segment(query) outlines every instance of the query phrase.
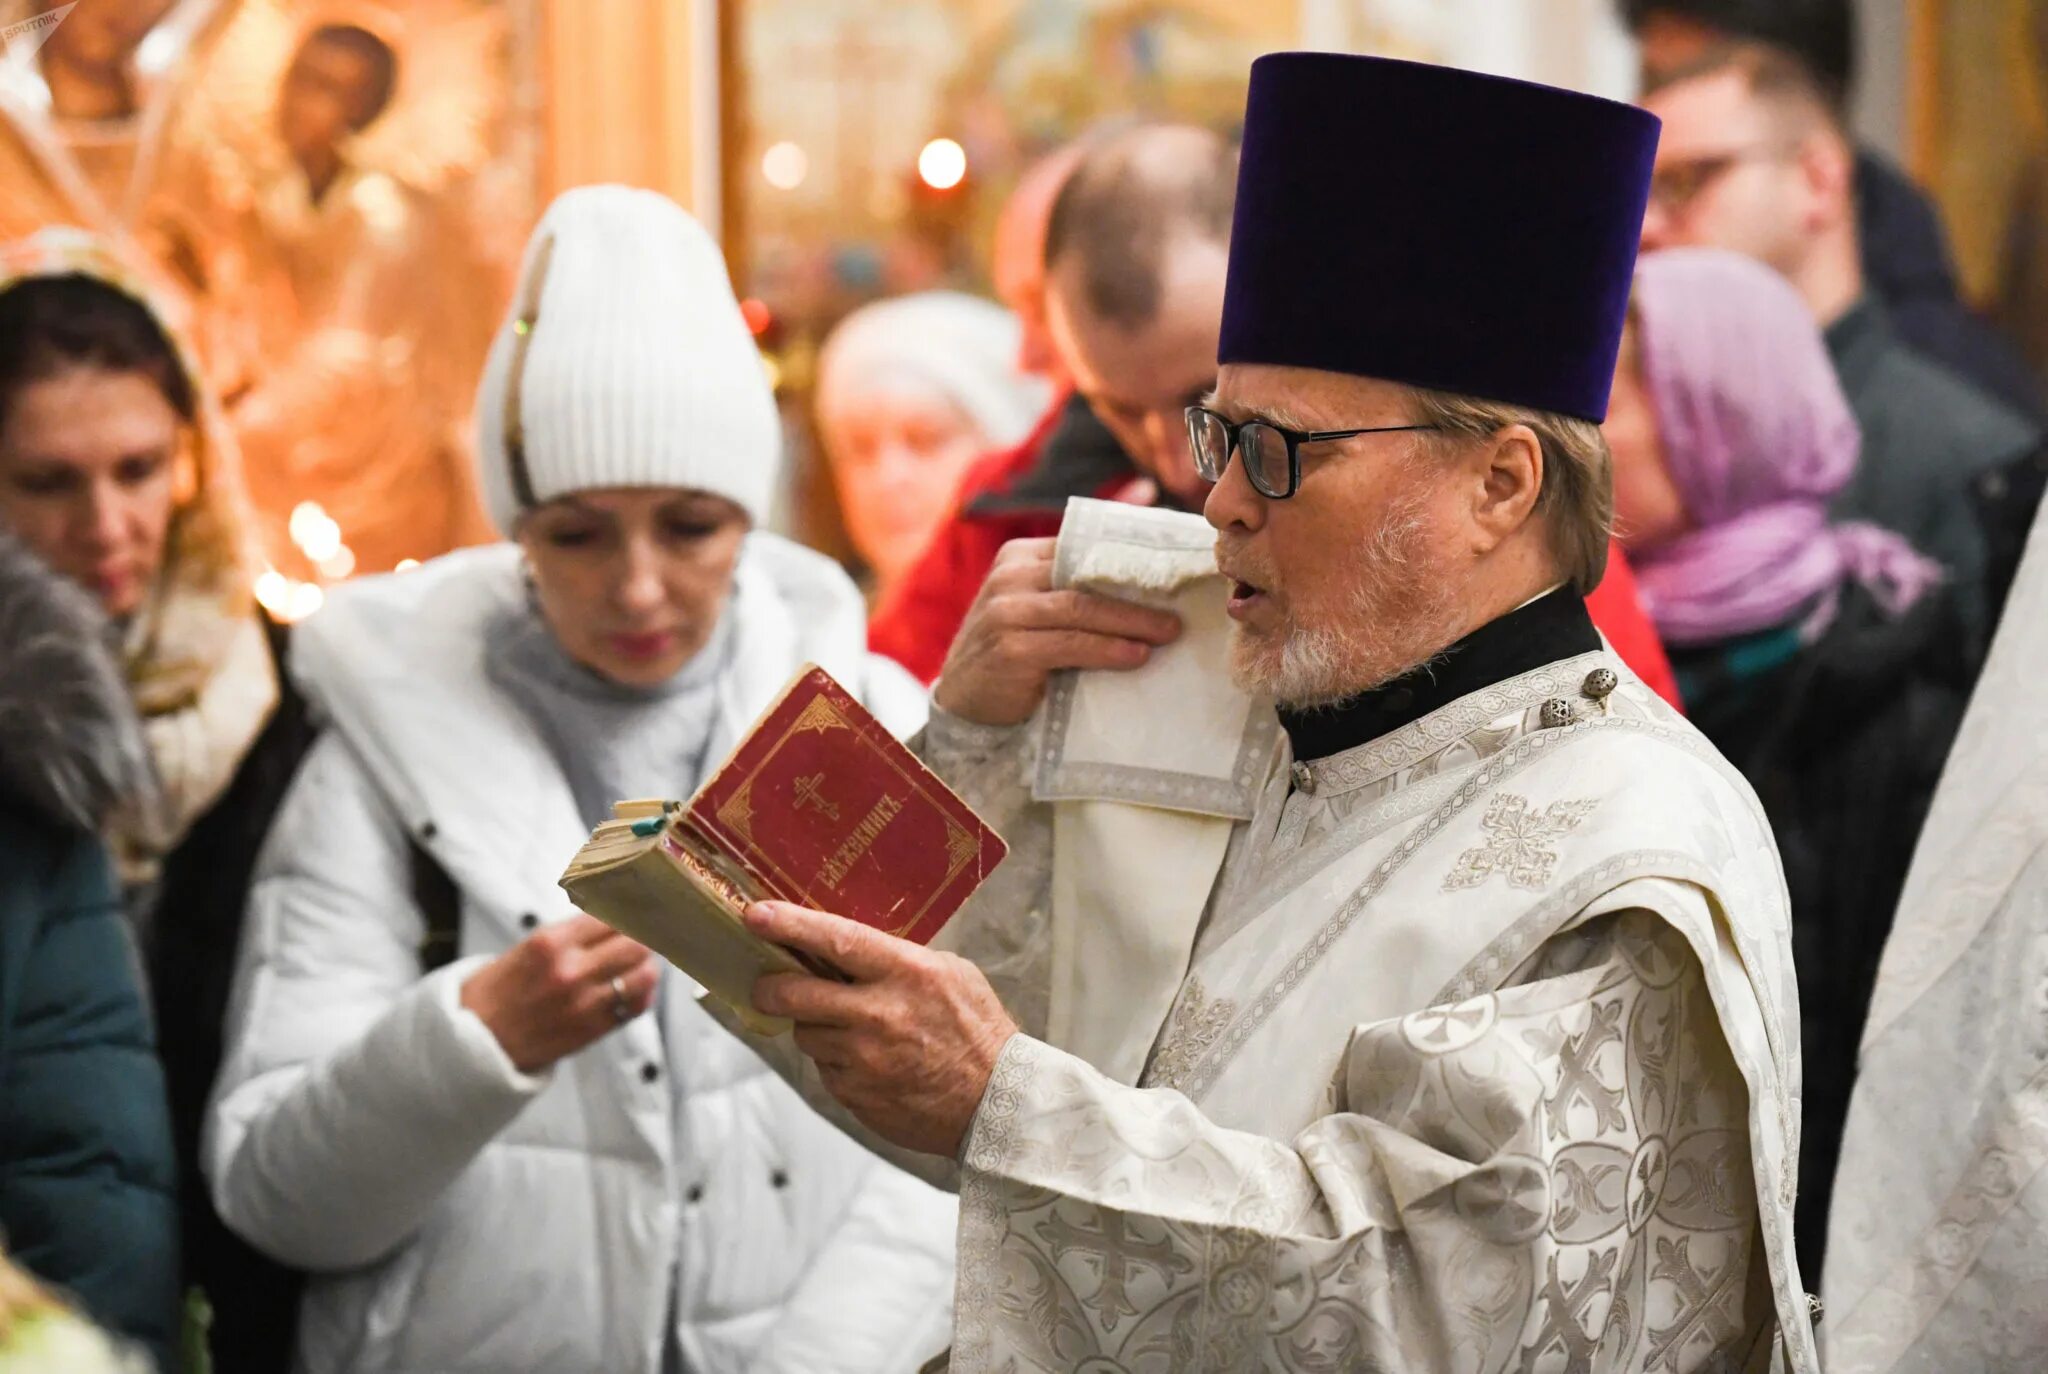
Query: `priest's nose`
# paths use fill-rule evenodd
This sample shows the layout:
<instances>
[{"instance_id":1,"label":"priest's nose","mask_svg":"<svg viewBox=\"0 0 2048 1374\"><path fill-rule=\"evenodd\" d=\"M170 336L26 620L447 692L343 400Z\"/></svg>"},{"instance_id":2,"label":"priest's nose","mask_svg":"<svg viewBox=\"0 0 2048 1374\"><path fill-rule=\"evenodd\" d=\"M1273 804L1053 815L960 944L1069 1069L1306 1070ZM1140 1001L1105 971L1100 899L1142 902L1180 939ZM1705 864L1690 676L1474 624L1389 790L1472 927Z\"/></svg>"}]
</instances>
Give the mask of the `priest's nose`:
<instances>
[{"instance_id":1,"label":"priest's nose","mask_svg":"<svg viewBox=\"0 0 2048 1374\"><path fill-rule=\"evenodd\" d=\"M1250 532L1261 529L1265 523L1267 500L1252 487L1242 464L1234 453L1220 480L1210 490L1203 507L1204 518L1218 531Z\"/></svg>"}]
</instances>

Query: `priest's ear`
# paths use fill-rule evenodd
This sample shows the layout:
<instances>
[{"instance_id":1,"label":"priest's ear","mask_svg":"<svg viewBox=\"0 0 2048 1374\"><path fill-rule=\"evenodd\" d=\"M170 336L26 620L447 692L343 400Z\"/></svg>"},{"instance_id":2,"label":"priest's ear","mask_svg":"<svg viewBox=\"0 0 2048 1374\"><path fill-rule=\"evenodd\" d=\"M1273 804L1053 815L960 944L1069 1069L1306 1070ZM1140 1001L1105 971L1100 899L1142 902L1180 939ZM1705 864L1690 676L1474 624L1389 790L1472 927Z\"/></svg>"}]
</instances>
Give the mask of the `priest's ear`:
<instances>
[{"instance_id":1,"label":"priest's ear","mask_svg":"<svg viewBox=\"0 0 2048 1374\"><path fill-rule=\"evenodd\" d=\"M1543 446L1536 432L1527 424L1513 423L1501 426L1477 441L1464 469L1470 495L1470 516L1474 534L1474 553L1488 553L1517 534L1529 523L1543 488L1545 469Z\"/></svg>"}]
</instances>

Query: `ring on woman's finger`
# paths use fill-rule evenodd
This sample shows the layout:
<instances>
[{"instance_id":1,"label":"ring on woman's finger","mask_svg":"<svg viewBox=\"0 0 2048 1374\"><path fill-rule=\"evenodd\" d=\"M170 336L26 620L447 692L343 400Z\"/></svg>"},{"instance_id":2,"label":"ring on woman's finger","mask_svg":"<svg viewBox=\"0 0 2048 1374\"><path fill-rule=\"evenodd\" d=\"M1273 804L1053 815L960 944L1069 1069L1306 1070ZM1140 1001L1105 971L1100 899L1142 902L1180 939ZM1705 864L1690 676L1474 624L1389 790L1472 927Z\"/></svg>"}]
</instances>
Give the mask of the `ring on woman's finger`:
<instances>
[{"instance_id":1,"label":"ring on woman's finger","mask_svg":"<svg viewBox=\"0 0 2048 1374\"><path fill-rule=\"evenodd\" d=\"M612 995L611 1008L614 1019L620 1024L624 1024L632 1019L633 1013L623 979L619 976L613 976L610 980L610 987Z\"/></svg>"}]
</instances>

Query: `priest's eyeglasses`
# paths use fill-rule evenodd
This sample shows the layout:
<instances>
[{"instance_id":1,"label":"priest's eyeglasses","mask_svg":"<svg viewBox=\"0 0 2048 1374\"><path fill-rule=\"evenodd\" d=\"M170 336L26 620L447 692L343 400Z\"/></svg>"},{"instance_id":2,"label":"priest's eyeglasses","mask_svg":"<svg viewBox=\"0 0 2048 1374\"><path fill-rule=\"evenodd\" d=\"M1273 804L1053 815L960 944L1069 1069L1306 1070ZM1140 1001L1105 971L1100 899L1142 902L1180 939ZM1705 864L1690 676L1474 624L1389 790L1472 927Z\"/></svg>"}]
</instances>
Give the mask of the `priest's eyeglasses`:
<instances>
[{"instance_id":1,"label":"priest's eyeglasses","mask_svg":"<svg viewBox=\"0 0 2048 1374\"><path fill-rule=\"evenodd\" d=\"M1198 474L1210 484L1221 481L1234 449L1240 455L1249 482L1259 494L1277 501L1293 496L1300 485L1299 445L1340 440L1370 434L1432 431L1442 429L1437 425L1403 425L1320 431L1294 431L1261 419L1235 423L1203 406L1189 406L1185 413L1193 458Z\"/></svg>"}]
</instances>

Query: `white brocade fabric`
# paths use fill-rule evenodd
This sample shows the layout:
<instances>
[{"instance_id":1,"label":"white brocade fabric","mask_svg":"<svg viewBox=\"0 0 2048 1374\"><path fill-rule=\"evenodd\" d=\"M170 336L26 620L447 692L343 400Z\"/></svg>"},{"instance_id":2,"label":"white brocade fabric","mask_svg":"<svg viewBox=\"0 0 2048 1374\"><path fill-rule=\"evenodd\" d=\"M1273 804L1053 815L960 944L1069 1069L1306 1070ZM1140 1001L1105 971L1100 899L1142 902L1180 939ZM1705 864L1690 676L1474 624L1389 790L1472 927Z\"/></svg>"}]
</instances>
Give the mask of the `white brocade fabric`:
<instances>
[{"instance_id":1,"label":"white brocade fabric","mask_svg":"<svg viewBox=\"0 0 2048 1374\"><path fill-rule=\"evenodd\" d=\"M1789 1229L1797 1135L1797 1016L1782 879L1754 797L1706 743L1604 652L1555 664L1472 695L1390 736L1311 766L1313 792L1294 790L1284 743L1271 758L1254 817L1235 831L1183 984L1137 1088L1043 1041L1039 891L1050 869L1046 827L1018 783L1043 741L935 719L923 742L932 764L1013 838L1012 859L945 935L951 948L982 965L1026 1031L1009 1043L963 1151L954 1374L1084 1369L1105 1374L1201 1370L1688 1371L1818 1367ZM1578 690L1600 666L1622 675L1621 690L1597 705ZM1563 729L1540 729L1543 703L1573 700L1578 720Z\"/></svg>"},{"instance_id":2,"label":"white brocade fabric","mask_svg":"<svg viewBox=\"0 0 2048 1374\"><path fill-rule=\"evenodd\" d=\"M2048 875L2048 530L2039 521L1919 844L1873 995L1831 1208L1823 1335L1830 1374L2040 1370L2048 1359Z\"/></svg>"},{"instance_id":3,"label":"white brocade fabric","mask_svg":"<svg viewBox=\"0 0 2048 1374\"><path fill-rule=\"evenodd\" d=\"M961 1193L953 1374L1175 1374L1179 1371L1624 1374L1819 1368L1791 1233L1799 1120L1799 1022L1783 875L1757 798L1703 738L1603 651L1563 660L1475 692L1387 736L1309 765L1299 788L1285 737L1268 736L1199 912L1161 913L1194 939L1134 1083L1060 1043L1053 911L1063 836L1044 779L1062 773L1058 691L1033 726L998 731L937 712L917 745L923 758L1010 842L1010 855L935 941L979 966L1022 1030L1007 1044L956 1161L894 1151L850 1121L787 1039L753 1042L821 1111L904 1167ZM1177 756L1235 772L1247 721L1134 699L1125 708L1174 718ZM1168 862L1131 850L1114 882L1127 889ZM1621 684L1601 700L1585 690L1599 668ZM1131 802L1160 778L1122 781Z\"/></svg>"},{"instance_id":4,"label":"white brocade fabric","mask_svg":"<svg viewBox=\"0 0 2048 1374\"><path fill-rule=\"evenodd\" d=\"M1121 1083L1134 1083L1185 974L1198 925L1236 822L1249 819L1279 730L1272 707L1233 687L1228 670L1224 580L1215 562L1213 530L1199 516L1076 497L1068 505L1055 559L1053 585L1171 609L1182 620L1183 634L1133 672L1056 674L1042 717L1032 797L1051 808L1050 959L1046 1037Z\"/></svg>"},{"instance_id":5,"label":"white brocade fabric","mask_svg":"<svg viewBox=\"0 0 2048 1374\"><path fill-rule=\"evenodd\" d=\"M1000 1065L966 1161L963 1278L954 1369L1097 1367L1128 1370L1717 1369L1768 1356L1774 1323L1750 1177L1742 1088L1686 942L1654 915L1629 911L1547 951L1562 970L1502 991L1358 1028L1346 1050L1329 1108L1288 1141L1231 1128L1175 1092L1121 1098L1112 1082L1075 1057L1019 1036ZM1197 1024L1219 1024L1218 1004L1196 998Z\"/></svg>"}]
</instances>

